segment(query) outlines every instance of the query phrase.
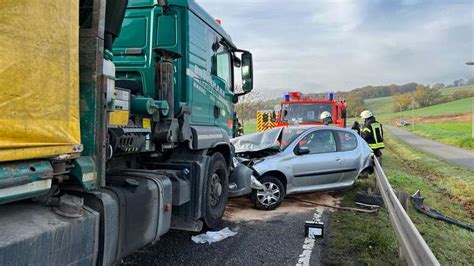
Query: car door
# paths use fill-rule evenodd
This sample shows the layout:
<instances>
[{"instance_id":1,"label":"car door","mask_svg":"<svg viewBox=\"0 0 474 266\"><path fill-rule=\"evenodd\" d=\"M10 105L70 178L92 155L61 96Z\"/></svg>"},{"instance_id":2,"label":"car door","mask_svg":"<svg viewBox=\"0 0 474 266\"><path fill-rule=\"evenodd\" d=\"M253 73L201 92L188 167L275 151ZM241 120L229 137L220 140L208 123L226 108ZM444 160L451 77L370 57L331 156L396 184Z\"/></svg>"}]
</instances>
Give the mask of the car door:
<instances>
[{"instance_id":1,"label":"car door","mask_svg":"<svg viewBox=\"0 0 474 266\"><path fill-rule=\"evenodd\" d=\"M361 165L361 154L358 148L358 142L357 138L354 133L340 130L336 130L335 133L338 146L338 152L343 162L343 169L342 167L343 175L340 181L341 185L348 185L352 184L355 179L358 175Z\"/></svg>"},{"instance_id":2,"label":"car door","mask_svg":"<svg viewBox=\"0 0 474 266\"><path fill-rule=\"evenodd\" d=\"M328 188L339 181L343 175L340 171L343 164L343 160L339 155L337 151L337 146L335 136L332 130L327 129L325 130L315 130L305 135L297 144L295 148L301 147L309 150L309 154L299 155L296 154L292 160L293 177L293 186L296 188L301 188L298 190L307 191Z\"/></svg>"}]
</instances>

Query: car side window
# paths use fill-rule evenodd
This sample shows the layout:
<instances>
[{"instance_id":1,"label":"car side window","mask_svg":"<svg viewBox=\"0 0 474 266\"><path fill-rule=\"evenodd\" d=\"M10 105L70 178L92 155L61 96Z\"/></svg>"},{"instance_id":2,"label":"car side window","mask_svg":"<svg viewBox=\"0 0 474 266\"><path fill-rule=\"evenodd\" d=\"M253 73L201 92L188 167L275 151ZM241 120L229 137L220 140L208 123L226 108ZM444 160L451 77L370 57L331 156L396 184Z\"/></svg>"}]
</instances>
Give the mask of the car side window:
<instances>
[{"instance_id":1,"label":"car side window","mask_svg":"<svg viewBox=\"0 0 474 266\"><path fill-rule=\"evenodd\" d=\"M356 136L352 133L340 131L336 131L336 134L339 140L340 144L340 151L347 151L354 150L357 146L357 141Z\"/></svg>"},{"instance_id":2,"label":"car side window","mask_svg":"<svg viewBox=\"0 0 474 266\"><path fill-rule=\"evenodd\" d=\"M323 153L336 152L336 142L333 133L329 130L319 130L310 133L301 140L299 144L301 148L302 147L308 148L310 150L310 154L318 154Z\"/></svg>"}]
</instances>

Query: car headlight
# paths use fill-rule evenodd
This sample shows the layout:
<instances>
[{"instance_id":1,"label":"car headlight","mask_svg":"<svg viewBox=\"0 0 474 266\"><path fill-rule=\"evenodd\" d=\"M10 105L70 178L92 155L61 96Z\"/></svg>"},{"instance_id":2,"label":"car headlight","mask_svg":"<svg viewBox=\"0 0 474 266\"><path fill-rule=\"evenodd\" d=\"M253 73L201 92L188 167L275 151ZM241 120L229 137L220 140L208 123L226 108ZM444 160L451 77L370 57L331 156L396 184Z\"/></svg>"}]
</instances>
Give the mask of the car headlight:
<instances>
[{"instance_id":1,"label":"car headlight","mask_svg":"<svg viewBox=\"0 0 474 266\"><path fill-rule=\"evenodd\" d=\"M261 183L261 182L257 180L257 179L253 174L251 177L251 187L252 189L263 190L264 188L264 187Z\"/></svg>"}]
</instances>

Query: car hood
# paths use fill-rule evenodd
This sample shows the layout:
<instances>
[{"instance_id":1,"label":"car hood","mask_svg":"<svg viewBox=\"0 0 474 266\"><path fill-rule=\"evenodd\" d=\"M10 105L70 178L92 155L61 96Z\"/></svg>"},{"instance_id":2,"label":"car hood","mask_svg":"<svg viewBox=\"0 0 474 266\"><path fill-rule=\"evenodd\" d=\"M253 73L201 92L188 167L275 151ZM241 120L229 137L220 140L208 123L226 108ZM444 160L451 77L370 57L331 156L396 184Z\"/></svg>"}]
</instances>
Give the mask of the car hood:
<instances>
[{"instance_id":1,"label":"car hood","mask_svg":"<svg viewBox=\"0 0 474 266\"><path fill-rule=\"evenodd\" d=\"M284 127L280 127L272 129L266 131L254 133L231 139L231 143L235 146L235 151L238 155L240 153L257 152L270 149L271 150L279 150L280 147L279 138Z\"/></svg>"}]
</instances>

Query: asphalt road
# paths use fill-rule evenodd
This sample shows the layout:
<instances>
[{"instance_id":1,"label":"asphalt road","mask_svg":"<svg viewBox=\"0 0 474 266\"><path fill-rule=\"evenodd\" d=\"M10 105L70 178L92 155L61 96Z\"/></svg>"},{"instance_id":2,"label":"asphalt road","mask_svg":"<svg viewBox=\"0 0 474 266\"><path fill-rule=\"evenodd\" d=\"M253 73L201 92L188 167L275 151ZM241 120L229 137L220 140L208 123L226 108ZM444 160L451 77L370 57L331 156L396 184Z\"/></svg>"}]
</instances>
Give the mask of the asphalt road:
<instances>
[{"instance_id":1,"label":"asphalt road","mask_svg":"<svg viewBox=\"0 0 474 266\"><path fill-rule=\"evenodd\" d=\"M393 126L385 125L387 126L383 126L390 131L393 135L400 139L404 141L415 148L431 154L439 158L465 168L474 170L474 151L468 150L437 142L420 136L406 131Z\"/></svg>"},{"instance_id":2,"label":"asphalt road","mask_svg":"<svg viewBox=\"0 0 474 266\"><path fill-rule=\"evenodd\" d=\"M197 244L191 241L191 236L199 234L179 231L172 231L166 234L154 245L147 246L131 255L123 261L123 265L322 265L323 245L327 241L323 238L314 240L306 239L304 233L304 222L317 216L327 225L329 224L330 212L326 209L317 206L291 200L284 201L281 207L273 211L259 211L251 208L250 200L246 198L237 198L229 201L222 228L228 227L238 234L213 244ZM310 199L331 204L337 204L338 199L323 193L312 193L297 196L307 200ZM326 235L329 228L325 228Z\"/></svg>"}]
</instances>

